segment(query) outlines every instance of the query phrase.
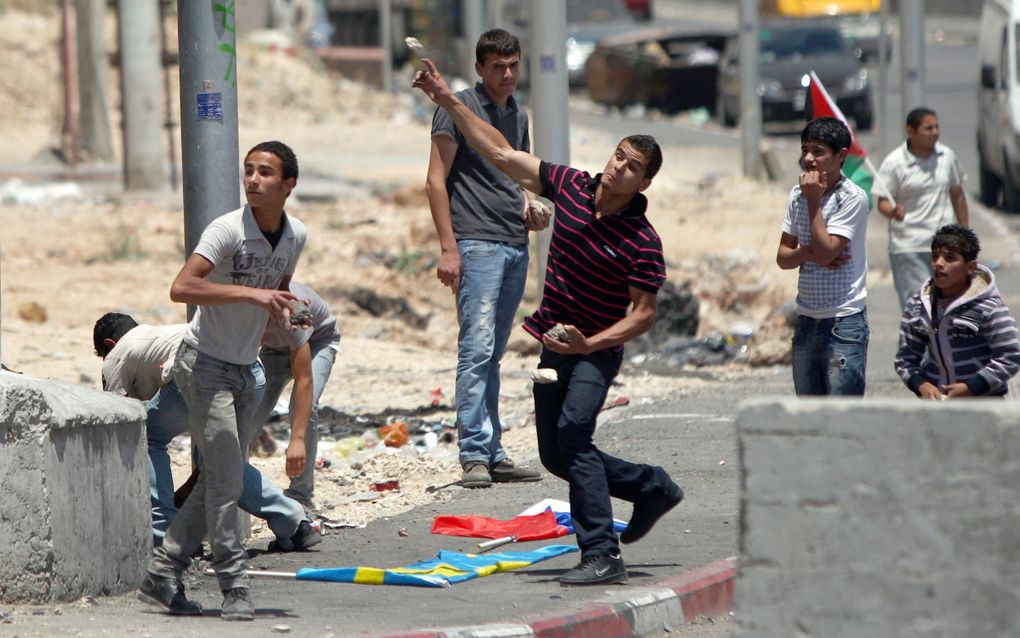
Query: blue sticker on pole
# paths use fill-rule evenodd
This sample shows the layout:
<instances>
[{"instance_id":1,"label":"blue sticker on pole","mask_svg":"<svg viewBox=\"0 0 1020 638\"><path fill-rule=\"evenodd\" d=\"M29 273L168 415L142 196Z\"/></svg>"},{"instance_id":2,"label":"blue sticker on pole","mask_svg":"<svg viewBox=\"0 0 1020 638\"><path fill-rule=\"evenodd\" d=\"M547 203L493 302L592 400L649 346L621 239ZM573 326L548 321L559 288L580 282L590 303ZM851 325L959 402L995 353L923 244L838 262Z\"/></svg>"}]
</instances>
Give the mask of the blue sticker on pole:
<instances>
[{"instance_id":1,"label":"blue sticker on pole","mask_svg":"<svg viewBox=\"0 0 1020 638\"><path fill-rule=\"evenodd\" d=\"M199 120L223 121L223 115L222 92L209 92L207 93L197 93L197 115Z\"/></svg>"},{"instance_id":2,"label":"blue sticker on pole","mask_svg":"<svg viewBox=\"0 0 1020 638\"><path fill-rule=\"evenodd\" d=\"M544 72L554 72L556 68L555 56L551 54L544 54L540 56L540 69Z\"/></svg>"}]
</instances>

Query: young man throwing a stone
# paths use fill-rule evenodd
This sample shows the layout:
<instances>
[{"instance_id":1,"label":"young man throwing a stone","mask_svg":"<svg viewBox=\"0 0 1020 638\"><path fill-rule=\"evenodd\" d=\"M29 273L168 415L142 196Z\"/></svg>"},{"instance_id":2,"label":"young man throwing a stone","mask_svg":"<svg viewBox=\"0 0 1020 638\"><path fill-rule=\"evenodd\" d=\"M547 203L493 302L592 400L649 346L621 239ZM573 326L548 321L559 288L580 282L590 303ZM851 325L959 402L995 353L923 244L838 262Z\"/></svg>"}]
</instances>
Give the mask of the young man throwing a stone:
<instances>
[{"instance_id":1,"label":"young man throwing a stone","mask_svg":"<svg viewBox=\"0 0 1020 638\"><path fill-rule=\"evenodd\" d=\"M656 293L666 278L661 242L645 215L648 200L642 195L661 165L661 151L653 138L641 134L622 139L602 173L594 177L570 167L549 164L525 151L514 150L497 130L476 116L449 89L430 60L424 60L427 70L417 74L413 83L448 113L474 149L523 187L552 199L557 208L541 307L526 320L525 330L543 342L540 367L555 369L557 380L534 386L539 453L548 471L568 481L573 522L583 559L559 579L562 585L590 585L625 582L628 577L618 544L637 541L649 531L657 520L681 501L683 493L662 468L625 461L598 450L593 441L597 415L622 362L624 343L648 330L656 319ZM629 526L618 538L613 528L611 496L635 503ZM557 324L565 324L566 335L560 340L545 334Z\"/></svg>"}]
</instances>

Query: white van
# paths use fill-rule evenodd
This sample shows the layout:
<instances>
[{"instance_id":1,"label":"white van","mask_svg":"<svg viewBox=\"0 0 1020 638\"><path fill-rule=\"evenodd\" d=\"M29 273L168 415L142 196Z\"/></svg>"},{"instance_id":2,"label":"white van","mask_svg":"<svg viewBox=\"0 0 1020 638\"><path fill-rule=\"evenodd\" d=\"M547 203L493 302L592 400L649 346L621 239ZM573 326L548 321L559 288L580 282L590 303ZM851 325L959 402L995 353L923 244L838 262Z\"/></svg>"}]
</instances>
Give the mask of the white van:
<instances>
[{"instance_id":1,"label":"white van","mask_svg":"<svg viewBox=\"0 0 1020 638\"><path fill-rule=\"evenodd\" d=\"M985 0L982 11L979 38L979 111L977 135L981 201L988 206L1001 206L1006 210L1020 212L1020 74L1017 62L1018 47L1017 42L1020 37L1020 0Z\"/></svg>"}]
</instances>

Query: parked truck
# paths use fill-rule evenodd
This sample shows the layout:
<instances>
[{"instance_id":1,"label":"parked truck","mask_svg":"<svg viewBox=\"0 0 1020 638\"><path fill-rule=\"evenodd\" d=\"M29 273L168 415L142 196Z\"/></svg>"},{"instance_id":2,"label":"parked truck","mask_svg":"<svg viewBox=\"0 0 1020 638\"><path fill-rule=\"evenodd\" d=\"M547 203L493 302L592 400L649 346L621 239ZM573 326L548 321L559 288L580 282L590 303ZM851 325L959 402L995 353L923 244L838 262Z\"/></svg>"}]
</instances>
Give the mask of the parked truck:
<instances>
[{"instance_id":1,"label":"parked truck","mask_svg":"<svg viewBox=\"0 0 1020 638\"><path fill-rule=\"evenodd\" d=\"M979 35L979 77L977 141L980 199L987 206L1000 206L1009 212L1020 212L1020 66L1018 62L1020 35L1020 0L986 0L982 10Z\"/></svg>"}]
</instances>

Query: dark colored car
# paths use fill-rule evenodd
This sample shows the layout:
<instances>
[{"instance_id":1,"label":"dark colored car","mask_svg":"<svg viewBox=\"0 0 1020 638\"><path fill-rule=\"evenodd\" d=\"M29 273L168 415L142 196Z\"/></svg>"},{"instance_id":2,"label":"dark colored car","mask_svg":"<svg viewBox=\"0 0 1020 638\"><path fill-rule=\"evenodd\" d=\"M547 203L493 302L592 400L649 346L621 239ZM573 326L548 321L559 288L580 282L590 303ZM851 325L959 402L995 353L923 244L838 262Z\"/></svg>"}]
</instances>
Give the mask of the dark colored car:
<instances>
[{"instance_id":1,"label":"dark colored car","mask_svg":"<svg viewBox=\"0 0 1020 638\"><path fill-rule=\"evenodd\" d=\"M809 95L809 73L813 70L845 116L854 120L857 130L870 130L873 124L872 89L867 70L839 30L828 21L786 20L764 22L759 30L760 62L758 94L761 98L762 118L764 122L787 121L805 121L810 114ZM724 126L736 126L740 107L740 83L738 63L739 38L734 37L727 45L720 61L717 115Z\"/></svg>"}]
</instances>

